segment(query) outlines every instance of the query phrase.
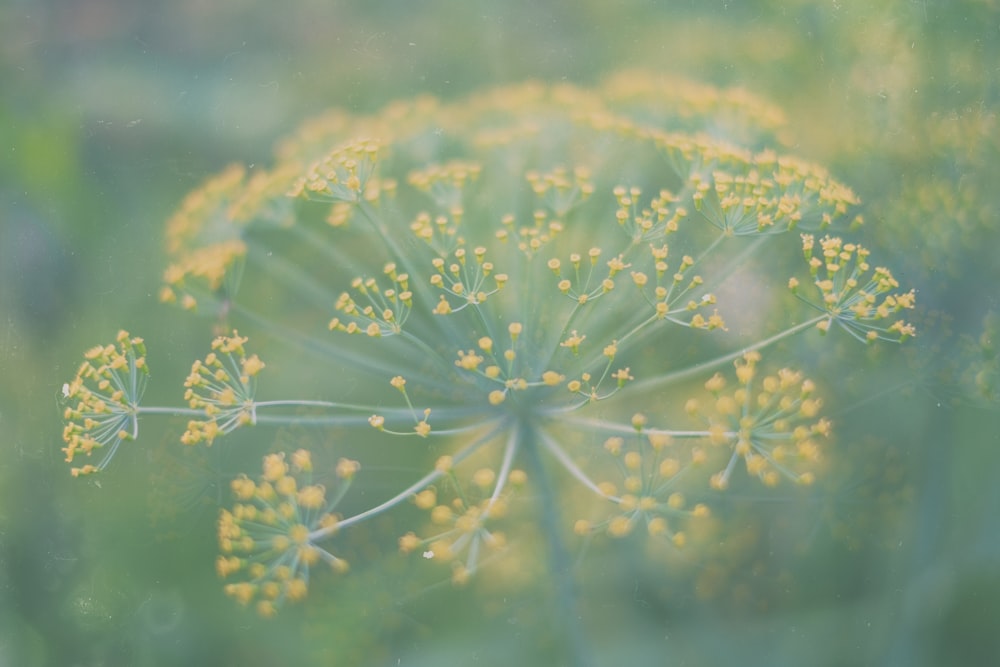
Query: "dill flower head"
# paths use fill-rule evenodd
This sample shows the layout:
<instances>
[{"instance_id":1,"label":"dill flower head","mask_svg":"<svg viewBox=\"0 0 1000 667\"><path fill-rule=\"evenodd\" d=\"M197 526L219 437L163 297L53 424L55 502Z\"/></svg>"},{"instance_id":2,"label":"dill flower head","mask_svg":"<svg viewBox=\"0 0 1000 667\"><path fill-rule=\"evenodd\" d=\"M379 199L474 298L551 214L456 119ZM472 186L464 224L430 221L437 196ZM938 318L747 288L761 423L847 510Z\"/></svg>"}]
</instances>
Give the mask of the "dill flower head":
<instances>
[{"instance_id":1,"label":"dill flower head","mask_svg":"<svg viewBox=\"0 0 1000 667\"><path fill-rule=\"evenodd\" d=\"M342 460L338 467L339 482L334 496L328 500L324 485L312 483L312 458L307 450L296 450L287 462L284 452L264 457L261 477L256 481L242 475L233 480L231 487L237 501L231 510L222 509L218 525L220 552L215 568L221 577L241 579L225 584L225 593L245 605L254 603L261 616L272 616L284 601L298 601L307 596L310 568L322 562L337 572L346 572L348 563L314 542L315 531L322 529L328 532L335 530L339 517L331 512L343 495L357 469L356 462Z\"/></svg>"},{"instance_id":2,"label":"dill flower head","mask_svg":"<svg viewBox=\"0 0 1000 667\"><path fill-rule=\"evenodd\" d=\"M349 118L338 112L312 122L282 144L274 170L238 176L231 170L206 185L197 210L188 203L170 223L177 247L163 294L167 300L215 304L313 352L337 379L324 386L328 400L341 400L348 385L362 404L341 405L344 413L372 406L362 438L414 436L435 441L432 451L447 451L447 465L427 459L427 474L401 493L429 513L429 522L400 537L400 549L451 563L455 581L466 580L486 552L503 548L506 533L494 527L505 515L520 467L547 460L566 474L540 474L555 503L562 484L582 484L607 506L602 517L577 521L576 532L624 536L641 522L650 536L684 546L684 523L709 515L712 492L729 487L741 462L747 476L774 487L782 478L808 485L830 429L812 384L786 359L769 365L755 349L787 334L781 330L763 341L730 334L715 289L752 256L778 270L793 266L795 231L847 230L858 223L856 194L819 166L779 150L772 107L748 94L726 94L677 82L659 88L636 75L614 78L602 92L531 84L492 91L448 106L428 99L396 104L371 117ZM906 338L904 324L876 330L868 321L912 304L912 293L881 298L891 276L879 272L867 286L850 277L836 301L809 324L839 320L855 335L861 326L883 338ZM664 406L673 384L701 368L714 401L703 408L687 405L698 426L686 429ZM837 263L865 272L860 246L843 245ZM240 405L228 388L215 391L206 411ZM714 367L736 360L736 389L728 390ZM251 403L244 403L226 424L252 421ZM203 363L188 382L204 382L209 373ZM305 336L325 321L328 339ZM832 303L826 281L816 279L825 304ZM613 481L605 473L610 460L619 470ZM211 237L219 241L193 246L191 240ZM713 470L719 449L729 452Z\"/></svg>"},{"instance_id":3,"label":"dill flower head","mask_svg":"<svg viewBox=\"0 0 1000 667\"><path fill-rule=\"evenodd\" d=\"M240 426L256 423L254 398L257 375L265 365L256 354L247 356L244 346L248 339L233 331L232 336L219 336L212 343L212 350L204 360L196 360L184 385L186 389L184 397L191 409L204 411L206 420L190 420L187 431L181 436L182 443L192 445L202 441L210 445L216 436L228 433Z\"/></svg>"},{"instance_id":4,"label":"dill flower head","mask_svg":"<svg viewBox=\"0 0 1000 667\"><path fill-rule=\"evenodd\" d=\"M66 405L63 416L66 423L63 432L65 460L71 464L78 455L89 457L97 450L102 454L98 463L90 463L70 468L73 476L92 474L104 468L115 453L122 441L133 440L138 434L138 407L150 373L145 360L146 351L143 339L131 336L126 330L118 333L115 344L93 347L84 354L85 359L72 381L63 385L62 394Z\"/></svg>"},{"instance_id":5,"label":"dill flower head","mask_svg":"<svg viewBox=\"0 0 1000 667\"><path fill-rule=\"evenodd\" d=\"M396 440L425 470L372 506L333 522L323 490L297 479L308 470L275 454L265 460L262 482L240 477L232 484L237 503L219 519L220 575L246 574L247 581L227 584L228 594L270 616L283 601L305 596L309 564L340 561L318 543L380 512L415 504L425 519L398 538L400 550L449 564L453 580L461 583L517 536L516 518L532 510L551 523L550 540L561 531L624 537L640 526L649 539L684 548L687 526L710 515L714 497L736 483L812 483L831 429L819 399L822 382L805 379L795 358L768 359L773 343L835 320L857 338L901 340L913 334L908 325L881 322L913 301L882 268L868 277L867 250L839 239L859 224L857 195L823 168L782 150L780 111L750 94L630 73L614 77L597 90L533 83L496 89L448 105L428 97L394 104L369 117L332 112L308 123L281 144L271 170L231 167L191 194L167 224L169 264L160 298L238 323L242 332L220 337L187 378L184 414L195 414L182 441L211 443L236 429L276 421L292 405L318 414L284 419L339 426L329 449L370 455ZM827 233L822 243L837 255L805 270L822 294L819 303L782 301L790 273L801 270L800 234ZM315 395L305 400L258 400L257 376L264 363L249 349L260 349L271 371L281 367ZM726 302L718 289L748 267L776 294L771 301ZM770 330L749 332L727 325L729 310L760 308ZM573 486L591 495L597 506L588 518L566 505ZM517 499L521 487L531 487L536 507Z\"/></svg>"},{"instance_id":6,"label":"dill flower head","mask_svg":"<svg viewBox=\"0 0 1000 667\"><path fill-rule=\"evenodd\" d=\"M915 327L901 319L892 320L901 310L915 308L915 290L892 293L900 286L888 268L880 267L872 268L866 259L871 252L862 246L844 241L839 237L824 236L820 241L820 254L814 254L815 238L810 234L801 234L803 251L809 266L809 271L821 298L814 306L828 315L816 325L824 334L835 321L855 338L869 342L879 339L901 341L915 335ZM798 295L798 279L792 277L788 286Z\"/></svg>"}]
</instances>

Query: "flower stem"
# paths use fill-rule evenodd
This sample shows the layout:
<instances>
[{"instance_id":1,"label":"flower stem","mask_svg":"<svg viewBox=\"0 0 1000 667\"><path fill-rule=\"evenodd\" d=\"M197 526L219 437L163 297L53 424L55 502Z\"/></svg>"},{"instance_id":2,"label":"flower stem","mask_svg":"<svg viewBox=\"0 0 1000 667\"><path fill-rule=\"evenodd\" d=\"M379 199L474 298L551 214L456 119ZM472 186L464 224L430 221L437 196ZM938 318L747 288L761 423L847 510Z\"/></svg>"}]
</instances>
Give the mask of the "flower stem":
<instances>
[{"instance_id":1,"label":"flower stem","mask_svg":"<svg viewBox=\"0 0 1000 667\"><path fill-rule=\"evenodd\" d=\"M541 534L547 539L549 548L549 568L553 583L556 609L552 615L558 625L556 632L560 632L567 645L568 664L583 666L592 665L592 654L588 649L583 628L577 589L572 574L572 561L562 535L562 527L556 504L557 497L547 475L540 453L539 437L543 437L536 425L522 421L517 425L518 439L525 454L528 477L539 491L540 525Z\"/></svg>"},{"instance_id":2,"label":"flower stem","mask_svg":"<svg viewBox=\"0 0 1000 667\"><path fill-rule=\"evenodd\" d=\"M183 408L179 407L141 406L136 406L136 415L157 414L164 414L176 416L204 416L205 413L203 409Z\"/></svg>"},{"instance_id":3,"label":"flower stem","mask_svg":"<svg viewBox=\"0 0 1000 667\"><path fill-rule=\"evenodd\" d=\"M538 434L542 442L550 452L570 474L588 488L600 496L616 502L621 499L614 496L608 496L579 468L559 445L550 435L543 431L539 430Z\"/></svg>"},{"instance_id":4,"label":"flower stem","mask_svg":"<svg viewBox=\"0 0 1000 667\"><path fill-rule=\"evenodd\" d=\"M337 531L381 513L397 505L446 474L448 472L436 469L431 471L402 491L380 504L351 517L341 520L332 526L315 530L308 535L309 542L315 542L323 539ZM503 422L498 422L484 435L474 441L452 457L453 463L457 464L475 452L483 445L491 441L503 428Z\"/></svg>"},{"instance_id":5,"label":"flower stem","mask_svg":"<svg viewBox=\"0 0 1000 667\"><path fill-rule=\"evenodd\" d=\"M747 352L764 348L798 332L811 327L827 317L825 314L796 325L770 337L732 352L677 371L635 382L631 385L635 391L641 389L645 391L663 387L705 372L721 365L739 358Z\"/></svg>"}]
</instances>

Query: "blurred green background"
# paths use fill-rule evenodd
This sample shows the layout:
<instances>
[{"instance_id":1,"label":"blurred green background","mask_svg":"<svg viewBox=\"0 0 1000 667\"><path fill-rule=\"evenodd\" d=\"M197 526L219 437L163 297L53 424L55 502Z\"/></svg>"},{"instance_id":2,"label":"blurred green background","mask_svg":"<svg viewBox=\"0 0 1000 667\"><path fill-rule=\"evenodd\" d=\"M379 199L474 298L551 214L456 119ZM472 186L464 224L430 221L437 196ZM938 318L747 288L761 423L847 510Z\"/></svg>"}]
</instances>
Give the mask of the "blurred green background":
<instances>
[{"instance_id":1,"label":"blurred green background","mask_svg":"<svg viewBox=\"0 0 1000 667\"><path fill-rule=\"evenodd\" d=\"M140 447L172 444L177 429L154 430L118 456L130 459L96 482L71 479L61 459L59 389L75 372L82 351L124 328L166 342L175 358L160 358L149 402L168 402L203 345L210 323L175 325L180 313L155 301L163 264L162 225L186 192L229 162L268 162L274 142L304 119L331 106L371 111L394 99L427 93L449 99L499 83L532 78L588 84L624 67L661 71L716 85L740 85L780 105L788 114L794 153L828 166L867 202L865 240L905 285L917 287L920 335L908 348L909 367L885 393L882 414L859 408L860 432L882 441L869 478L855 480L865 499L834 506L814 530L828 533L810 553L795 602L768 614L747 614L720 596L710 605L647 601L630 572L582 589L601 625L597 664L896 665L988 664L1000 654L1000 406L997 347L1000 330L1000 4L993 0L956 2L903 0L650 2L637 0L408 2L129 2L125 0L5 0L0 6L0 589L0 665L547 664L543 616L525 599L413 591L400 568L319 584L304 608L264 624L224 599L213 569L212 538L200 553L169 539L172 532L213 533L214 509L150 507L152 471L170 473ZM864 538L838 536L840 523L862 524L877 514ZM432 618L441 600L452 606L445 624ZM766 588L786 585L761 575L753 585ZM865 458L867 444L859 435L851 450Z\"/></svg>"}]
</instances>

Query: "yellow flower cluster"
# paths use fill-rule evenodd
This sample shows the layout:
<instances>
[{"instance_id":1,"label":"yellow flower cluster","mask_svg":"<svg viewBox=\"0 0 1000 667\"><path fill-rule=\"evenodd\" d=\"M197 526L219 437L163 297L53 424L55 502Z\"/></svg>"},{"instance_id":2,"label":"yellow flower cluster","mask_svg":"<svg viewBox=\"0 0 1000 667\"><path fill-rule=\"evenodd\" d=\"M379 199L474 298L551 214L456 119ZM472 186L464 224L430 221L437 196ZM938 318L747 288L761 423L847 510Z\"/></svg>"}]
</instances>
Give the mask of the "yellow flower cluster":
<instances>
[{"instance_id":1,"label":"yellow flower cluster","mask_svg":"<svg viewBox=\"0 0 1000 667\"><path fill-rule=\"evenodd\" d=\"M66 404L63 416L66 423L63 433L65 460L70 463L80 454L90 457L94 451L106 449L99 463L70 468L74 477L98 472L106 466L122 441L132 440L137 436L139 405L149 374L145 356L146 352L143 338L131 337L127 331L121 330L116 337L117 345L97 346L87 351L74 379L63 386L63 397Z\"/></svg>"},{"instance_id":2,"label":"yellow flower cluster","mask_svg":"<svg viewBox=\"0 0 1000 667\"><path fill-rule=\"evenodd\" d=\"M851 189L835 180L821 167L793 157L780 157L771 150L752 154L735 151L725 156L724 169L717 169L706 175L694 171L688 181L694 189L693 201L696 208L713 225L729 235L784 232L806 222L811 226L823 229L846 214L859 200ZM692 159L693 153L666 142L666 147L680 152L682 161ZM715 150L709 143L699 148L702 152ZM860 218L855 218L854 223L860 224Z\"/></svg>"},{"instance_id":3,"label":"yellow flower cluster","mask_svg":"<svg viewBox=\"0 0 1000 667\"><path fill-rule=\"evenodd\" d=\"M475 181L479 176L482 166L476 162L461 160L454 160L443 164L433 164L421 169L411 171L407 177L407 182L416 189L429 194L439 207L449 212L454 216L461 216L462 193L467 184Z\"/></svg>"},{"instance_id":4,"label":"yellow flower cluster","mask_svg":"<svg viewBox=\"0 0 1000 667\"><path fill-rule=\"evenodd\" d=\"M468 484L462 485L452 469L451 457L442 457L435 467L446 474L455 495L449 499L441 498L436 486L430 486L413 495L412 501L419 508L429 512L432 527L428 537L419 537L412 531L399 538L399 546L402 553L420 552L424 558L451 563L453 583L465 583L487 554L501 551L506 545L505 533L490 528L506 515L511 488L522 487L527 478L522 470L510 470L505 480L499 479L495 470L486 467L475 470Z\"/></svg>"},{"instance_id":5,"label":"yellow flower cluster","mask_svg":"<svg viewBox=\"0 0 1000 667\"><path fill-rule=\"evenodd\" d=\"M252 222L286 227L293 222L291 200L285 196L289 183L299 172L297 165L289 163L270 171L256 170L248 179L245 167L232 164L219 174L210 178L187 196L178 210L166 223L166 248L170 262L163 275L164 284L159 293L160 300L165 303L178 303L187 310L196 309L200 299L233 299L238 291L248 248L243 235Z\"/></svg>"},{"instance_id":6,"label":"yellow flower cluster","mask_svg":"<svg viewBox=\"0 0 1000 667\"><path fill-rule=\"evenodd\" d=\"M630 421L635 431L626 438L617 434L606 439L602 448L612 456L620 483L605 479L596 485L601 494L615 505L615 514L599 522L579 518L574 526L574 531L581 536L603 531L613 537L620 538L632 534L637 527L644 527L649 536L669 541L673 546L680 548L686 544L687 538L682 526L692 520L702 519L711 515L708 506L703 503L690 504L683 491L687 475L705 462L706 453L697 447L685 450L677 446L677 441L671 433L646 428L647 416L637 412Z\"/></svg>"},{"instance_id":7,"label":"yellow flower cluster","mask_svg":"<svg viewBox=\"0 0 1000 667\"><path fill-rule=\"evenodd\" d=\"M594 188L591 171L586 167L578 166L570 172L566 167L558 166L546 172L530 171L525 175L533 192L545 208L558 218L563 218L575 207L588 199L594 192Z\"/></svg>"},{"instance_id":8,"label":"yellow flower cluster","mask_svg":"<svg viewBox=\"0 0 1000 667\"><path fill-rule=\"evenodd\" d=\"M815 238L810 234L802 234L804 256L821 298L819 303L807 301L816 308L829 314L816 325L824 334L835 321L857 339L869 342L879 339L902 342L916 334L915 327L902 320L889 321L902 310L915 308L915 291L892 292L900 286L886 267L871 267L867 260L870 253L867 249L857 244L845 242L839 237L824 236L819 242L821 252L819 256L814 254ZM788 286L797 294L798 280L792 277Z\"/></svg>"},{"instance_id":9,"label":"yellow flower cluster","mask_svg":"<svg viewBox=\"0 0 1000 667\"><path fill-rule=\"evenodd\" d=\"M721 89L676 77L661 74L654 77L647 72L636 70L627 70L612 75L605 84L603 93L620 104L639 107L648 113L664 113L664 107L673 110L683 119L695 120L710 116L741 140L746 140L762 130L775 134L780 142L785 143L782 136L787 122L784 112L778 107L742 88Z\"/></svg>"},{"instance_id":10,"label":"yellow flower cluster","mask_svg":"<svg viewBox=\"0 0 1000 667\"><path fill-rule=\"evenodd\" d=\"M210 294L219 289L243 260L247 248L240 235L247 220L237 221L232 215L232 207L243 196L245 183L245 169L239 165L231 165L219 174L211 178L187 196L177 212L168 221L166 227L166 246L171 262L164 273L164 285L160 292L160 300L167 303L179 302L186 310L196 309L199 294Z\"/></svg>"},{"instance_id":11,"label":"yellow flower cluster","mask_svg":"<svg viewBox=\"0 0 1000 667\"><path fill-rule=\"evenodd\" d=\"M688 216L688 209L682 205L673 205L681 200L667 189L661 189L658 195L651 200L648 207L640 209L642 189L637 186L626 187L620 184L612 190L619 206L615 216L618 222L634 242L655 240L670 235L678 230L680 222Z\"/></svg>"},{"instance_id":12,"label":"yellow flower cluster","mask_svg":"<svg viewBox=\"0 0 1000 667\"><path fill-rule=\"evenodd\" d=\"M235 329L231 336L219 336L212 342L211 351L203 360L196 360L184 384L186 389L184 397L191 409L203 411L207 419L189 421L187 429L181 437L181 442L189 446L202 442L210 445L217 436L231 432L240 426L256 424L256 376L265 365L256 354L247 356L244 346L249 338L241 337Z\"/></svg>"},{"instance_id":13,"label":"yellow flower cluster","mask_svg":"<svg viewBox=\"0 0 1000 667\"><path fill-rule=\"evenodd\" d=\"M457 247L450 257L435 257L431 262L434 271L430 276L430 284L445 293L440 295L439 300L434 312L445 315L460 311L468 306L476 306L482 304L491 296L501 290L508 280L507 273L494 273L494 264L484 258L488 249L482 246L477 246L471 251L471 263L465 247Z\"/></svg>"},{"instance_id":14,"label":"yellow flower cluster","mask_svg":"<svg viewBox=\"0 0 1000 667\"><path fill-rule=\"evenodd\" d=\"M283 603L302 600L308 594L309 569L322 560L338 573L348 570L347 562L314 543L314 531L322 530L324 537L335 531L338 519L332 510L346 490L359 467L357 463L343 458L337 466L339 482L335 497L328 501L324 485L312 483L313 462L309 451L302 449L293 452L288 462L283 452L264 456L262 476L255 481L242 474L232 481L231 489L236 501L231 510L222 509L218 524L219 555L215 567L221 578L237 576L243 580L225 584L225 593L244 605L252 604L261 616L272 617Z\"/></svg>"},{"instance_id":15,"label":"yellow flower cluster","mask_svg":"<svg viewBox=\"0 0 1000 667\"><path fill-rule=\"evenodd\" d=\"M710 477L711 487L721 490L729 486L737 462L742 461L748 474L769 486L776 486L783 477L804 485L810 485L815 479L815 469L821 460L821 441L830 436L831 424L827 419L818 417L822 402L814 396L816 386L799 372L784 367L776 373L759 378L757 366L761 355L755 351L746 353L735 362L736 388L727 389L728 382L722 374L717 373L705 383L705 388L714 399L706 403L692 398L684 408L690 415L700 417L707 425L707 437L709 444L726 452L724 467Z\"/></svg>"},{"instance_id":16,"label":"yellow flower cluster","mask_svg":"<svg viewBox=\"0 0 1000 667\"><path fill-rule=\"evenodd\" d=\"M335 317L329 323L329 329L352 333L362 333L374 337L400 333L412 306L413 295L409 288L409 275L397 272L396 263L389 263L383 269L383 274L392 282L392 287L380 288L376 279L372 277L356 277L351 284L351 288L365 303L360 306L350 292L343 292L335 304L335 309L343 314L345 318Z\"/></svg>"},{"instance_id":17,"label":"yellow flower cluster","mask_svg":"<svg viewBox=\"0 0 1000 667\"><path fill-rule=\"evenodd\" d=\"M700 275L686 276L687 271L694 265L695 261L690 255L683 256L675 272L668 276L669 266L667 261L669 249L667 244L659 246L649 245L652 260L653 276L652 283L648 273L640 271L630 271L633 283L640 291L644 300L653 310L653 317L658 320L666 319L698 329L725 329L724 321L717 311L706 317L697 310L716 304L716 296L711 293L704 293L698 300L684 298L703 285L704 280ZM682 318L682 314L694 314Z\"/></svg>"},{"instance_id":18,"label":"yellow flower cluster","mask_svg":"<svg viewBox=\"0 0 1000 667\"><path fill-rule=\"evenodd\" d=\"M380 149L379 141L371 139L355 139L338 146L309 167L304 176L295 181L288 193L292 197L299 197L305 195L312 199L334 202L358 202L366 198L377 198L380 188L377 180L372 181L372 176Z\"/></svg>"}]
</instances>

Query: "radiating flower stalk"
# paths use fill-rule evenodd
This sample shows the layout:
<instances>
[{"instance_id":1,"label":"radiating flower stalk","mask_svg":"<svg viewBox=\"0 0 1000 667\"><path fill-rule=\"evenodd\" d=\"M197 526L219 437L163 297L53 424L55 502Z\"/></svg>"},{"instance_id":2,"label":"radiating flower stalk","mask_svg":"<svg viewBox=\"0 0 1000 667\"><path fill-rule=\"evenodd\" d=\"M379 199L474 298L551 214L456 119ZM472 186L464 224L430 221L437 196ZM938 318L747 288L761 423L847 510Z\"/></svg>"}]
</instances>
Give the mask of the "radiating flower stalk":
<instances>
[{"instance_id":1,"label":"radiating flower stalk","mask_svg":"<svg viewBox=\"0 0 1000 667\"><path fill-rule=\"evenodd\" d=\"M307 595L314 568L348 571L337 537L380 513L414 507L427 519L398 537L401 551L448 564L453 581L463 583L491 558L501 558L531 503L517 500L526 487L565 528L566 538L637 535L685 549L688 527L712 514L712 503L734 485L810 486L821 472L834 425L823 413L823 378L807 379L795 358L771 358L769 347L812 328L841 329L862 342L904 341L916 333L899 315L914 306L914 291L901 291L889 270L870 263L868 250L845 236L861 224L856 195L821 167L781 151L781 113L752 95L633 74L618 75L596 90L534 84L498 89L450 105L423 97L362 118L335 112L307 124L280 146L273 169L230 167L191 194L166 227L169 257L160 299L240 326L217 337L186 378L182 408L154 408L140 405L148 369L143 341L122 331L116 345L94 348L66 391L66 460L98 455L97 463L72 468L75 476L103 470L121 442L136 439L142 415L166 411L191 417L179 441L188 446L216 446L234 431L295 422L339 427L327 453L339 459L331 489L313 480L316 461L308 450L267 454L260 476L241 475L231 482L234 504L220 513L218 570L230 596L268 616ZM424 472L367 508L341 515L336 508L366 476L364 455L357 462L339 453L395 440L427 465ZM778 293L770 331L750 337L729 329L717 286L749 265L764 266L779 292L786 281L797 299ZM262 400L273 359L306 361L322 398ZM594 497L592 509L560 505L564 491L575 486ZM553 554L564 551L563 534L553 534Z\"/></svg>"}]
</instances>

